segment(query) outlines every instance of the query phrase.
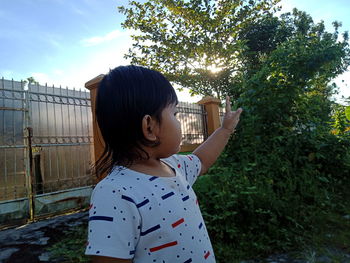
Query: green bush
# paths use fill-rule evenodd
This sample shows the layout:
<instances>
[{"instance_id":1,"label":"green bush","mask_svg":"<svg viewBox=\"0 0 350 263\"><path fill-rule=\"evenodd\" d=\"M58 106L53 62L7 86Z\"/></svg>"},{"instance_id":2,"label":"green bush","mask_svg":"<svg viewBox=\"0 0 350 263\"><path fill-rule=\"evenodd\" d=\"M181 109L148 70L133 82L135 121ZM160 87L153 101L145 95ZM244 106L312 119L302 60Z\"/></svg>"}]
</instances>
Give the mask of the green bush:
<instances>
[{"instance_id":1,"label":"green bush","mask_svg":"<svg viewBox=\"0 0 350 263\"><path fill-rule=\"evenodd\" d=\"M292 14L287 14L278 18L266 17L242 29L241 38L246 40L246 49L241 55L243 69L234 76L230 92L231 97L235 99L235 104L243 108L236 134L228 144L223 154L207 176L200 178L195 186L216 254L218 262L226 262L230 259L262 257L278 251L290 251L311 243L314 235L318 233L329 214L344 209L349 204L350 170L350 136L346 129L349 123L344 116L345 110L340 111L339 106L330 99L336 86L329 84L330 80L343 72L349 65L350 53L347 34L344 34L344 42L338 42L339 23L334 23L335 30L333 34L325 31L323 23L314 24L312 18L303 12L294 9ZM264 41L258 41L261 36L265 37Z\"/></svg>"},{"instance_id":2,"label":"green bush","mask_svg":"<svg viewBox=\"0 0 350 263\"><path fill-rule=\"evenodd\" d=\"M348 201L340 199L341 193L346 193L349 186L349 158L350 140L341 140L331 135L323 141L323 145L315 144L301 138L290 139L290 141L302 145L303 152L299 152L297 160L291 160L296 150L287 144L285 148L279 148L268 154L258 154L258 158L254 162L242 165L237 161L225 167L220 164L226 162L229 157L224 155L215 167L211 169L208 175L198 179L195 188L213 245L219 262L227 262L227 258L242 259L261 257L280 251L290 251L303 247L310 243L313 235L319 231L327 215Z\"/></svg>"}]
</instances>

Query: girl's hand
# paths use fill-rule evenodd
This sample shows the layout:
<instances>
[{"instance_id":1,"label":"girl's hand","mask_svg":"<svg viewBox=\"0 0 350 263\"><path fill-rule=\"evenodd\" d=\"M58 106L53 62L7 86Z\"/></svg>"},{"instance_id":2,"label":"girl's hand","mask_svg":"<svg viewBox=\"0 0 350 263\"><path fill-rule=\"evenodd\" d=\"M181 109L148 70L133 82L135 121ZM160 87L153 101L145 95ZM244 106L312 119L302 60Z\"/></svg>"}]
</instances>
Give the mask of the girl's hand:
<instances>
[{"instance_id":1,"label":"girl's hand","mask_svg":"<svg viewBox=\"0 0 350 263\"><path fill-rule=\"evenodd\" d=\"M223 119L222 126L212 133L207 140L200 145L193 153L201 160L202 166L200 174L206 173L208 169L212 166L219 156L228 142L231 134L233 133L235 128L238 124L240 115L243 110L240 108L236 111L231 111L230 99L227 95L226 100L226 110L225 115Z\"/></svg>"},{"instance_id":2,"label":"girl's hand","mask_svg":"<svg viewBox=\"0 0 350 263\"><path fill-rule=\"evenodd\" d=\"M222 124L222 128L223 128L227 130L231 133L232 133L235 131L235 127L236 127L239 121L240 114L243 112L242 108L239 108L235 111L231 111L230 97L228 96L226 96L226 102L225 113Z\"/></svg>"}]
</instances>

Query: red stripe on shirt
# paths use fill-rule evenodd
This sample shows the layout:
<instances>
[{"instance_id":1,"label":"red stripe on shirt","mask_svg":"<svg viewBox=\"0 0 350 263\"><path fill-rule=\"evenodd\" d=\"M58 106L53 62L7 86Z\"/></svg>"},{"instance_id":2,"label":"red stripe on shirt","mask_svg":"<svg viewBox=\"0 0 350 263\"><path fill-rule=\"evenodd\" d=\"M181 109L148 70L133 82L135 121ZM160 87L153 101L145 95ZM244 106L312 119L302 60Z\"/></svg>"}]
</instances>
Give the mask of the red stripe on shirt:
<instances>
[{"instance_id":1,"label":"red stripe on shirt","mask_svg":"<svg viewBox=\"0 0 350 263\"><path fill-rule=\"evenodd\" d=\"M205 260L206 259L209 257L210 253L209 250L204 256Z\"/></svg>"},{"instance_id":2,"label":"red stripe on shirt","mask_svg":"<svg viewBox=\"0 0 350 263\"><path fill-rule=\"evenodd\" d=\"M154 252L165 248L177 245L179 243L176 241L168 243L167 243L160 246L155 247L151 248L150 247L150 252Z\"/></svg>"},{"instance_id":3,"label":"red stripe on shirt","mask_svg":"<svg viewBox=\"0 0 350 263\"><path fill-rule=\"evenodd\" d=\"M174 228L178 226L179 225L184 222L184 218L181 218L181 219L173 223L172 226Z\"/></svg>"}]
</instances>

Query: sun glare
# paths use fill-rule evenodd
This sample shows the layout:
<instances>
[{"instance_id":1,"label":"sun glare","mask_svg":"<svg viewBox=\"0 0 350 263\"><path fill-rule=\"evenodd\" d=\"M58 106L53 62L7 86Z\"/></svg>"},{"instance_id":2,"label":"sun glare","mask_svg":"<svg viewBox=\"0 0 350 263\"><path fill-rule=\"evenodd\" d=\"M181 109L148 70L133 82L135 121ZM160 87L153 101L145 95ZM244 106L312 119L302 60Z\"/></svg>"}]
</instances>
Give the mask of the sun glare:
<instances>
[{"instance_id":1,"label":"sun glare","mask_svg":"<svg viewBox=\"0 0 350 263\"><path fill-rule=\"evenodd\" d=\"M221 68L220 68L215 65L212 65L208 67L208 71L209 70L213 73L217 73L221 71L223 69Z\"/></svg>"}]
</instances>

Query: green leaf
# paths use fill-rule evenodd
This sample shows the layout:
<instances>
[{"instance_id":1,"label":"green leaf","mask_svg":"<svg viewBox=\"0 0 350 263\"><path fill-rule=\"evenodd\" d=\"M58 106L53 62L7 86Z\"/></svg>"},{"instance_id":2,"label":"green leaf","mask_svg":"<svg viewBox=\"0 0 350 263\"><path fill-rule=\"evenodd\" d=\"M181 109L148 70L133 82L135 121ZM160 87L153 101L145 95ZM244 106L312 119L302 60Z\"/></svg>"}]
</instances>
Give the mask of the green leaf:
<instances>
[{"instance_id":1,"label":"green leaf","mask_svg":"<svg viewBox=\"0 0 350 263\"><path fill-rule=\"evenodd\" d=\"M348 121L350 121L350 106L347 106L345 109L345 115Z\"/></svg>"}]
</instances>

